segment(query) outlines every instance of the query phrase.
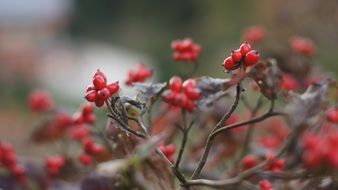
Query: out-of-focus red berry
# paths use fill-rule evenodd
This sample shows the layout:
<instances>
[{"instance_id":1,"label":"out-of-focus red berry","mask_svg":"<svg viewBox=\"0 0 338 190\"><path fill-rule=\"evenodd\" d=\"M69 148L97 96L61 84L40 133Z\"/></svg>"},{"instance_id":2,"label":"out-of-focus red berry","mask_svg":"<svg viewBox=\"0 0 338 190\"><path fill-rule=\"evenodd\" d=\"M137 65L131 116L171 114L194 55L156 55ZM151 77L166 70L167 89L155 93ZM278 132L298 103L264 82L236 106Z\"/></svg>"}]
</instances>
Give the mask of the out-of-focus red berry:
<instances>
[{"instance_id":1,"label":"out-of-focus red berry","mask_svg":"<svg viewBox=\"0 0 338 190\"><path fill-rule=\"evenodd\" d=\"M54 103L50 95L47 91L40 90L36 90L32 92L31 92L28 99L28 104L31 109L32 110L36 112L43 112L52 110L54 107Z\"/></svg>"},{"instance_id":2,"label":"out-of-focus red berry","mask_svg":"<svg viewBox=\"0 0 338 190\"><path fill-rule=\"evenodd\" d=\"M246 170L251 168L257 165L258 161L258 158L256 156L252 155L248 155L244 157L241 162L243 169Z\"/></svg>"},{"instance_id":3,"label":"out-of-focus red berry","mask_svg":"<svg viewBox=\"0 0 338 190\"><path fill-rule=\"evenodd\" d=\"M201 50L201 46L193 42L190 38L185 38L187 39L180 40L176 40L172 42L171 46L174 51L173 58L175 61L179 61L190 62L192 63L197 61L199 57Z\"/></svg>"},{"instance_id":4,"label":"out-of-focus red berry","mask_svg":"<svg viewBox=\"0 0 338 190\"><path fill-rule=\"evenodd\" d=\"M307 56L311 56L315 54L316 53L316 49L314 43L310 39L303 37L299 36L295 36L290 39L290 46L295 53L303 54L303 55Z\"/></svg>"},{"instance_id":5,"label":"out-of-focus red berry","mask_svg":"<svg viewBox=\"0 0 338 190\"><path fill-rule=\"evenodd\" d=\"M273 190L272 184L267 180L265 178L263 181L262 179L259 183L260 190Z\"/></svg>"},{"instance_id":6,"label":"out-of-focus red berry","mask_svg":"<svg viewBox=\"0 0 338 190\"><path fill-rule=\"evenodd\" d=\"M128 79L127 77L126 83L127 85L131 85L132 83L139 82L143 82L152 76L153 72L152 69L150 69L146 67L142 64L139 64L137 68L137 70L130 70L128 74Z\"/></svg>"},{"instance_id":7,"label":"out-of-focus red berry","mask_svg":"<svg viewBox=\"0 0 338 190\"><path fill-rule=\"evenodd\" d=\"M326 117L327 121L334 123L338 123L338 107L334 107L329 109L326 111Z\"/></svg>"},{"instance_id":8,"label":"out-of-focus red berry","mask_svg":"<svg viewBox=\"0 0 338 190\"><path fill-rule=\"evenodd\" d=\"M86 166L91 165L93 161L93 158L89 155L85 153L83 153L79 155L78 159L80 162L82 164Z\"/></svg>"},{"instance_id":9,"label":"out-of-focus red berry","mask_svg":"<svg viewBox=\"0 0 338 190\"><path fill-rule=\"evenodd\" d=\"M183 83L181 78L177 76L173 76L169 81L169 86L172 91L177 92L181 92L182 88L182 83Z\"/></svg>"},{"instance_id":10,"label":"out-of-focus red berry","mask_svg":"<svg viewBox=\"0 0 338 190\"><path fill-rule=\"evenodd\" d=\"M160 145L159 148L161 151L168 159L170 161L173 163L174 161L173 157L176 151L176 149L175 145L171 144L170 144L166 146L162 145Z\"/></svg>"},{"instance_id":11,"label":"out-of-focus red berry","mask_svg":"<svg viewBox=\"0 0 338 190\"><path fill-rule=\"evenodd\" d=\"M264 28L260 26L253 26L246 29L243 35L243 39L248 42L253 43L262 41L266 36L266 32Z\"/></svg>"},{"instance_id":12,"label":"out-of-focus red berry","mask_svg":"<svg viewBox=\"0 0 338 190\"><path fill-rule=\"evenodd\" d=\"M65 165L65 158L62 156L50 156L52 157L48 157L45 161L45 165L47 172L49 176L53 177L58 176L61 170Z\"/></svg>"},{"instance_id":13,"label":"out-of-focus red berry","mask_svg":"<svg viewBox=\"0 0 338 190\"><path fill-rule=\"evenodd\" d=\"M281 89L288 91L294 91L298 90L299 86L298 82L296 80L293 76L288 74L284 74L282 78L281 87Z\"/></svg>"}]
</instances>

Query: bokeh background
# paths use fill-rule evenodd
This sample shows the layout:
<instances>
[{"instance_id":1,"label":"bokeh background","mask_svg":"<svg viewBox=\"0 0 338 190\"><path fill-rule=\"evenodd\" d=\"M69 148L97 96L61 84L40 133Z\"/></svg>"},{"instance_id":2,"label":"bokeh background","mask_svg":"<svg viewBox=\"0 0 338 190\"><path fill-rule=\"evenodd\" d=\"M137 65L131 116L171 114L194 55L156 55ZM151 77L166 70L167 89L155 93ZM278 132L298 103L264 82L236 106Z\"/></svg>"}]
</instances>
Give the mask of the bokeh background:
<instances>
[{"instance_id":1,"label":"bokeh background","mask_svg":"<svg viewBox=\"0 0 338 190\"><path fill-rule=\"evenodd\" d=\"M70 112L74 112L83 100L85 86L90 83L91 76L98 67L109 76L109 81L125 80L129 69L133 68L141 62L155 69L155 76L153 80L164 81L181 69L179 64L172 61L172 52L170 46L171 40L189 37L203 46L198 75L209 75L215 77L225 77L220 65L228 52L240 45L242 32L248 27L254 25L260 25L267 29L267 37L265 41L258 49L263 47L270 52L289 52L288 41L292 35L300 35L312 38L316 45L318 53L314 58L317 63L332 75L338 76L338 2L334 0L265 0L255 1L235 0L231 1L215 0L211 1L199 0L173 0L169 1L147 0L143 1L123 0L102 0L98 1L84 0L0 0L0 138L24 147L29 134L38 120L38 116L30 112L27 105L27 95L34 89L45 89L50 91L58 106Z\"/></svg>"}]
</instances>

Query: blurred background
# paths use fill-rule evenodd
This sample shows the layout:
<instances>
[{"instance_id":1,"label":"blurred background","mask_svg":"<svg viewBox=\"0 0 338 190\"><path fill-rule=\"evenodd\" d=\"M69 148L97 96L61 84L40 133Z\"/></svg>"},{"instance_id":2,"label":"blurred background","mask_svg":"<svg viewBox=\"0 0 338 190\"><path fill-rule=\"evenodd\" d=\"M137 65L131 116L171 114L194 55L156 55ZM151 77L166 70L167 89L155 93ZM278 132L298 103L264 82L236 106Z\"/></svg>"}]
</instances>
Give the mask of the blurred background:
<instances>
[{"instance_id":1,"label":"blurred background","mask_svg":"<svg viewBox=\"0 0 338 190\"><path fill-rule=\"evenodd\" d=\"M253 25L259 25L265 28L267 33L266 39L257 49L263 48L271 52L289 52L288 39L294 35L301 35L312 39L317 47L317 53L314 59L325 70L336 76L338 75L338 2L334 0L267 0L255 1L235 0L231 1L175 0L167 1L149 0L143 1L121 0L103 0L99 1L81 0L0 0L0 138L12 142L27 138L29 132L37 121L39 117L30 112L27 105L27 95L34 89L45 89L49 91L59 107L63 107L67 111L74 112L83 100L85 86L90 83L92 75L98 68L107 74L109 82L119 80L122 84L126 79L128 70L133 68L140 62L155 69L155 76L152 80L165 81L172 75L179 71L181 65L172 61L172 52L170 45L172 40L190 37L203 48L200 60L200 66L197 71L197 75L209 75L213 77L225 77L220 65L229 51L240 46L242 33L245 29Z\"/></svg>"}]
</instances>

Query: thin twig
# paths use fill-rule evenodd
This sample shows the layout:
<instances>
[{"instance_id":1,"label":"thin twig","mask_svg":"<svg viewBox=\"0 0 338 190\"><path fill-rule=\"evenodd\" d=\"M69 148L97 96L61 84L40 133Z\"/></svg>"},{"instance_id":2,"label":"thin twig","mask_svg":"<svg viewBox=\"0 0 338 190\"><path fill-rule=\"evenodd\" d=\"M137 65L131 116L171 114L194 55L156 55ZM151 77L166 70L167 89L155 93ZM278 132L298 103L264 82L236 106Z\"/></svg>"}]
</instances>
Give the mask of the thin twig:
<instances>
[{"instance_id":1,"label":"thin twig","mask_svg":"<svg viewBox=\"0 0 338 190\"><path fill-rule=\"evenodd\" d=\"M197 178L201 172L205 164L209 154L209 152L213 143L214 139L216 136L217 135L213 136L209 135L205 146L204 151L200 160L197 167L193 173L191 177L193 179ZM225 121L229 119L231 115L235 110L237 107L239 103L241 91L241 85L239 84L237 84L236 89L236 96L233 104L230 109L222 118L217 124L212 131L212 133L213 133L218 130L221 126L223 126Z\"/></svg>"}]
</instances>

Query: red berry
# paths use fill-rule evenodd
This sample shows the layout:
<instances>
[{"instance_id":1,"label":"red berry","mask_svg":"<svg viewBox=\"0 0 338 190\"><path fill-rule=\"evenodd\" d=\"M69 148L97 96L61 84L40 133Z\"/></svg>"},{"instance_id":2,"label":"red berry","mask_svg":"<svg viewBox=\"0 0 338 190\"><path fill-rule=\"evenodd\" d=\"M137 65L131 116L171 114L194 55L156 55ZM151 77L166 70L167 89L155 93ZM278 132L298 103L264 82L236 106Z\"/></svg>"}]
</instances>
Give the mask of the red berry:
<instances>
[{"instance_id":1,"label":"red berry","mask_svg":"<svg viewBox=\"0 0 338 190\"><path fill-rule=\"evenodd\" d=\"M98 98L98 94L96 90L90 90L92 91L88 91L85 96L86 99L90 102L95 102Z\"/></svg>"},{"instance_id":2,"label":"red berry","mask_svg":"<svg viewBox=\"0 0 338 190\"><path fill-rule=\"evenodd\" d=\"M93 83L96 89L99 90L100 90L106 87L106 82L102 76L97 75L97 77L96 75L93 79Z\"/></svg>"},{"instance_id":3,"label":"red berry","mask_svg":"<svg viewBox=\"0 0 338 190\"><path fill-rule=\"evenodd\" d=\"M118 82L114 82L116 83L112 83L108 85L107 86L108 91L109 89L110 95L116 94L114 93L118 92L119 88L119 86Z\"/></svg>"},{"instance_id":4,"label":"red berry","mask_svg":"<svg viewBox=\"0 0 338 190\"><path fill-rule=\"evenodd\" d=\"M82 153L78 158L81 163L86 166L92 164L93 160L91 156L85 153Z\"/></svg>"},{"instance_id":5,"label":"red berry","mask_svg":"<svg viewBox=\"0 0 338 190\"><path fill-rule=\"evenodd\" d=\"M182 80L181 78L177 76L173 76L169 81L169 86L172 91L176 92L180 92L182 88Z\"/></svg>"},{"instance_id":6,"label":"red berry","mask_svg":"<svg viewBox=\"0 0 338 190\"><path fill-rule=\"evenodd\" d=\"M189 100L185 101L185 102L183 106L184 108L190 112L192 112L196 107L195 103L193 101Z\"/></svg>"},{"instance_id":7,"label":"red berry","mask_svg":"<svg viewBox=\"0 0 338 190\"><path fill-rule=\"evenodd\" d=\"M242 60L243 56L239 50L233 50L231 53L231 57L234 62L240 62Z\"/></svg>"},{"instance_id":8,"label":"red berry","mask_svg":"<svg viewBox=\"0 0 338 190\"><path fill-rule=\"evenodd\" d=\"M249 169L255 166L256 166L256 165L258 162L258 158L256 156L252 155L248 155L244 157L241 162L242 164L243 169Z\"/></svg>"},{"instance_id":9,"label":"red berry","mask_svg":"<svg viewBox=\"0 0 338 190\"><path fill-rule=\"evenodd\" d=\"M259 182L260 190L273 190L273 188L271 184L268 180L262 180Z\"/></svg>"},{"instance_id":10,"label":"red berry","mask_svg":"<svg viewBox=\"0 0 338 190\"><path fill-rule=\"evenodd\" d=\"M264 28L260 26L253 26L247 29L246 30L243 36L243 38L245 41L252 42L258 42L263 40L266 36L266 32Z\"/></svg>"},{"instance_id":11,"label":"red berry","mask_svg":"<svg viewBox=\"0 0 338 190\"><path fill-rule=\"evenodd\" d=\"M95 100L95 105L98 107L102 107L104 105L105 101L104 99L99 99Z\"/></svg>"},{"instance_id":12,"label":"red berry","mask_svg":"<svg viewBox=\"0 0 338 190\"><path fill-rule=\"evenodd\" d=\"M195 80L192 79L188 79L184 81L183 84L183 88L185 89L192 88L196 88L197 85Z\"/></svg>"},{"instance_id":13,"label":"red berry","mask_svg":"<svg viewBox=\"0 0 338 190\"><path fill-rule=\"evenodd\" d=\"M259 53L257 51L253 50L252 50L246 54L244 60L245 65L248 66L252 66L254 65L259 61L260 57Z\"/></svg>"},{"instance_id":14,"label":"red berry","mask_svg":"<svg viewBox=\"0 0 338 190\"><path fill-rule=\"evenodd\" d=\"M186 96L191 100L196 100L200 99L200 93L201 93L199 89L195 88L187 88L185 91Z\"/></svg>"},{"instance_id":15,"label":"red berry","mask_svg":"<svg viewBox=\"0 0 338 190\"><path fill-rule=\"evenodd\" d=\"M183 107L188 99L186 95L182 93L178 93L180 94L175 94L174 100L173 100L172 104L175 106L179 107Z\"/></svg>"},{"instance_id":16,"label":"red berry","mask_svg":"<svg viewBox=\"0 0 338 190\"><path fill-rule=\"evenodd\" d=\"M98 91L98 96L99 94L100 99L107 100L110 96L110 90L109 92L108 88L104 88Z\"/></svg>"},{"instance_id":17,"label":"red berry","mask_svg":"<svg viewBox=\"0 0 338 190\"><path fill-rule=\"evenodd\" d=\"M171 144L170 144L166 146L166 152L168 155L172 155L175 154L176 150L176 149L175 145Z\"/></svg>"},{"instance_id":18,"label":"red berry","mask_svg":"<svg viewBox=\"0 0 338 190\"><path fill-rule=\"evenodd\" d=\"M231 70L235 69L235 63L232 58L233 57L227 57L224 61L223 65L226 70Z\"/></svg>"},{"instance_id":19,"label":"red berry","mask_svg":"<svg viewBox=\"0 0 338 190\"><path fill-rule=\"evenodd\" d=\"M164 101L168 103L172 103L174 99L175 95L171 90L167 90L163 92L162 97Z\"/></svg>"},{"instance_id":20,"label":"red berry","mask_svg":"<svg viewBox=\"0 0 338 190\"><path fill-rule=\"evenodd\" d=\"M107 82L107 78L106 78L105 74L98 69L97 70L93 77L94 78L97 76L99 76L103 78L105 82Z\"/></svg>"},{"instance_id":21,"label":"red berry","mask_svg":"<svg viewBox=\"0 0 338 190\"><path fill-rule=\"evenodd\" d=\"M90 130L89 128L82 125L79 125L75 127L70 130L69 133L70 137L75 140L81 140L90 135Z\"/></svg>"},{"instance_id":22,"label":"red berry","mask_svg":"<svg viewBox=\"0 0 338 190\"><path fill-rule=\"evenodd\" d=\"M47 91L38 90L34 91L29 95L28 102L30 109L36 112L43 112L52 110L54 107L54 103L50 95Z\"/></svg>"},{"instance_id":23,"label":"red berry","mask_svg":"<svg viewBox=\"0 0 338 190\"><path fill-rule=\"evenodd\" d=\"M251 47L249 43L246 42L242 44L241 45L239 49L239 50L242 55L242 56L246 56L246 55L250 50L251 52Z\"/></svg>"},{"instance_id":24,"label":"red berry","mask_svg":"<svg viewBox=\"0 0 338 190\"><path fill-rule=\"evenodd\" d=\"M334 107L336 108L332 108L327 111L326 112L326 117L327 121L334 123L338 123L338 107Z\"/></svg>"},{"instance_id":25,"label":"red berry","mask_svg":"<svg viewBox=\"0 0 338 190\"><path fill-rule=\"evenodd\" d=\"M94 107L92 103L87 103L83 105L82 108L82 113L83 115L87 115L92 113L94 109Z\"/></svg>"},{"instance_id":26,"label":"red berry","mask_svg":"<svg viewBox=\"0 0 338 190\"><path fill-rule=\"evenodd\" d=\"M85 123L92 124L95 122L96 118L94 114L86 114L88 115L83 115L83 119Z\"/></svg>"}]
</instances>

